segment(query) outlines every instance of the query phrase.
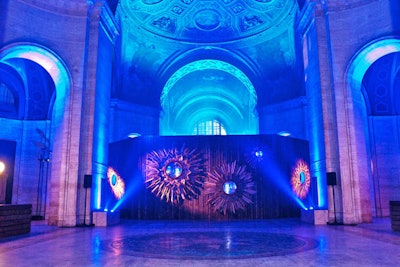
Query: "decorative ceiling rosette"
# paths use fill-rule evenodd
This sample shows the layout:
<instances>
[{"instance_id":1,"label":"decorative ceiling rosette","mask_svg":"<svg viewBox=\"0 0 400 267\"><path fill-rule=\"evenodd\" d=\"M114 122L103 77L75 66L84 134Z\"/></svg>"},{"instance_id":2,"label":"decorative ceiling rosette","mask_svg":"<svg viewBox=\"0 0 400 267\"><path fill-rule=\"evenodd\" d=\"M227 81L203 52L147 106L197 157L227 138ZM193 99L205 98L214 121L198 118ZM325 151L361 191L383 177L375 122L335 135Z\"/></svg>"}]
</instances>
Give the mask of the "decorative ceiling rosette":
<instances>
[{"instance_id":1,"label":"decorative ceiling rosette","mask_svg":"<svg viewBox=\"0 0 400 267\"><path fill-rule=\"evenodd\" d=\"M307 164L304 160L301 159L297 160L296 164L292 171L291 178L291 185L292 189L296 196L297 196L301 199L305 199L307 196L309 192L311 184L310 172L308 164Z\"/></svg>"},{"instance_id":2,"label":"decorative ceiling rosette","mask_svg":"<svg viewBox=\"0 0 400 267\"><path fill-rule=\"evenodd\" d=\"M145 183L147 188L151 190L151 192L161 199L176 205L180 204L185 200L190 200L196 198L200 195L205 177L205 157L195 149L183 148L179 150L175 148L173 149L164 149L148 153L146 157L146 172Z\"/></svg>"},{"instance_id":3,"label":"decorative ceiling rosette","mask_svg":"<svg viewBox=\"0 0 400 267\"><path fill-rule=\"evenodd\" d=\"M208 181L205 182L205 191L209 198L208 203L214 207L214 210L219 212L224 215L228 213L235 213L240 210L244 210L246 206L253 203L253 197L256 193L255 185L250 173L246 171L246 166L237 164L235 161L231 163L224 163L216 168L208 174Z\"/></svg>"}]
</instances>

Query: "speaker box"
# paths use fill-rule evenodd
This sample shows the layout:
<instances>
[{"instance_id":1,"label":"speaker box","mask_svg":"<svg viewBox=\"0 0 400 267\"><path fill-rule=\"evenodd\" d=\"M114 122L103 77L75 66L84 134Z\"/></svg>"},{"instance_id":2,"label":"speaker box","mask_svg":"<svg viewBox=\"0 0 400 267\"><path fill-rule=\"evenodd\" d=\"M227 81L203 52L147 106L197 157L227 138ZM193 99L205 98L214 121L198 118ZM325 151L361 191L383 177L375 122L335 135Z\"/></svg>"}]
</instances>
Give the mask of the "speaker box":
<instances>
[{"instance_id":1,"label":"speaker box","mask_svg":"<svg viewBox=\"0 0 400 267\"><path fill-rule=\"evenodd\" d=\"M92 184L92 175L84 175L84 188L91 188Z\"/></svg>"},{"instance_id":2,"label":"speaker box","mask_svg":"<svg viewBox=\"0 0 400 267\"><path fill-rule=\"evenodd\" d=\"M336 172L327 172L327 185L335 185L337 184L336 177Z\"/></svg>"}]
</instances>

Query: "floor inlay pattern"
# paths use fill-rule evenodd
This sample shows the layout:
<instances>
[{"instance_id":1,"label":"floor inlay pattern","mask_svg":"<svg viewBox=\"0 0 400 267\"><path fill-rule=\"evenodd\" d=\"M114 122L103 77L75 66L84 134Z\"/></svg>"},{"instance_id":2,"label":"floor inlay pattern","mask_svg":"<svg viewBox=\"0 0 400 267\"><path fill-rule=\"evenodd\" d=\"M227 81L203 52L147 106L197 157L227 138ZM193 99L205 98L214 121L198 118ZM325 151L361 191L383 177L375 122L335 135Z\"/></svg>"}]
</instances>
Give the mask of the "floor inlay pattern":
<instances>
[{"instance_id":1,"label":"floor inlay pattern","mask_svg":"<svg viewBox=\"0 0 400 267\"><path fill-rule=\"evenodd\" d=\"M222 231L198 232L175 232L146 234L131 236L121 239L103 241L102 248L106 250L111 250L116 253L144 257L172 259L193 259L198 260L247 258L264 257L292 254L316 248L319 244L317 240L298 236L280 233L237 231Z\"/></svg>"}]
</instances>

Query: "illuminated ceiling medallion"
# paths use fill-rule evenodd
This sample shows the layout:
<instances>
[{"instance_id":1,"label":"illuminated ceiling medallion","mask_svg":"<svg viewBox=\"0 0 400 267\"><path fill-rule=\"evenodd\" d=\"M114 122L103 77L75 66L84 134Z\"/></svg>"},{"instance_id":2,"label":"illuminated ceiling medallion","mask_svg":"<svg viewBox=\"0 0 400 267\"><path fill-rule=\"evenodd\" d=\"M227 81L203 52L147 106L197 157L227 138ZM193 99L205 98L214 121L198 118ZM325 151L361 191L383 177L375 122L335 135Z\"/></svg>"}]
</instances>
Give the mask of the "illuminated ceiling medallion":
<instances>
[{"instance_id":1,"label":"illuminated ceiling medallion","mask_svg":"<svg viewBox=\"0 0 400 267\"><path fill-rule=\"evenodd\" d=\"M148 153L146 157L146 174L145 183L147 188L159 198L173 204L180 204L185 200L190 200L198 197L200 194L205 176L205 158L195 149L184 148L180 150L176 149L165 149Z\"/></svg>"},{"instance_id":2,"label":"illuminated ceiling medallion","mask_svg":"<svg viewBox=\"0 0 400 267\"><path fill-rule=\"evenodd\" d=\"M301 199L305 199L307 196L309 192L311 184L310 173L309 167L307 163L301 159L296 162L296 165L293 170L291 176L291 185L292 189L296 196L297 196Z\"/></svg>"},{"instance_id":3,"label":"illuminated ceiling medallion","mask_svg":"<svg viewBox=\"0 0 400 267\"><path fill-rule=\"evenodd\" d=\"M246 171L246 167L238 164L235 161L231 163L224 163L208 174L208 180L205 184L206 193L209 197L208 203L214 207L214 210L223 214L231 213L235 213L240 210L244 210L249 204L253 203L252 197L256 192L255 186L251 174Z\"/></svg>"},{"instance_id":4,"label":"illuminated ceiling medallion","mask_svg":"<svg viewBox=\"0 0 400 267\"><path fill-rule=\"evenodd\" d=\"M121 199L122 197L125 193L125 185L124 181L118 173L111 167L109 167L107 173L108 182L111 188L114 195L117 199Z\"/></svg>"}]
</instances>

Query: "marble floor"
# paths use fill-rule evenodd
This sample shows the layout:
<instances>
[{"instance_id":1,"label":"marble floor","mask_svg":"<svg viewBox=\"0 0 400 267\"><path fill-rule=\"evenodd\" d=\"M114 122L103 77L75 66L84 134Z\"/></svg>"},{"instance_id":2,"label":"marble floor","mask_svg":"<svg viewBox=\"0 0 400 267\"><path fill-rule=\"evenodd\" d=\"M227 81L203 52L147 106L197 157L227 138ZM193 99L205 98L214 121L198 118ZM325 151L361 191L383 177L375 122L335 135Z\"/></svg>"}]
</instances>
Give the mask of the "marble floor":
<instances>
[{"instance_id":1,"label":"marble floor","mask_svg":"<svg viewBox=\"0 0 400 267\"><path fill-rule=\"evenodd\" d=\"M47 226L42 221L33 221L31 232L25 235L0 239L0 266L22 267L27 266L196 266L286 266L400 266L400 232L391 231L389 218L374 219L373 223L354 226L338 226L326 225L316 226L300 222L298 219L288 219L253 221L213 222L195 221L121 221L119 225L104 227L85 227L63 228Z\"/></svg>"}]
</instances>

